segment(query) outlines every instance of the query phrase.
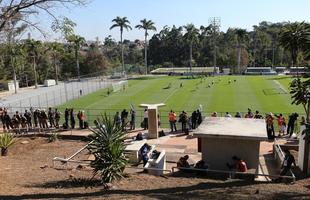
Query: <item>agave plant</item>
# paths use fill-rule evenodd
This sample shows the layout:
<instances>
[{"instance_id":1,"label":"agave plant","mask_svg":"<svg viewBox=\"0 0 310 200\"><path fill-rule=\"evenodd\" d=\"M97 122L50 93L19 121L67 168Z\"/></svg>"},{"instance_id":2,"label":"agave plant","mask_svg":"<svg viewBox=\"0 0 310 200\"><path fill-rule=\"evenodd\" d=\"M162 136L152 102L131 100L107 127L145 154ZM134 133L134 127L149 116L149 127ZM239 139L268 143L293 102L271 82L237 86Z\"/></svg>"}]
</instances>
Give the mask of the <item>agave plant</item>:
<instances>
[{"instance_id":1,"label":"agave plant","mask_svg":"<svg viewBox=\"0 0 310 200\"><path fill-rule=\"evenodd\" d=\"M0 135L0 144L1 152L1 156L6 156L8 152L8 147L12 145L14 142L14 136L12 134L6 133L2 135Z\"/></svg>"},{"instance_id":2,"label":"agave plant","mask_svg":"<svg viewBox=\"0 0 310 200\"><path fill-rule=\"evenodd\" d=\"M48 140L50 142L54 142L58 140L59 138L59 133L55 132L53 132L50 136Z\"/></svg>"},{"instance_id":3,"label":"agave plant","mask_svg":"<svg viewBox=\"0 0 310 200\"><path fill-rule=\"evenodd\" d=\"M92 137L92 141L88 148L90 152L94 155L95 159L91 163L91 165L94 169L94 175L99 174L103 183L109 183L119 179L123 177L123 172L127 163L124 153L125 149L124 138L125 140L125 134L121 126L116 126L113 119L105 114L100 119L96 120L96 129L91 129L93 133L91 137Z\"/></svg>"}]
</instances>

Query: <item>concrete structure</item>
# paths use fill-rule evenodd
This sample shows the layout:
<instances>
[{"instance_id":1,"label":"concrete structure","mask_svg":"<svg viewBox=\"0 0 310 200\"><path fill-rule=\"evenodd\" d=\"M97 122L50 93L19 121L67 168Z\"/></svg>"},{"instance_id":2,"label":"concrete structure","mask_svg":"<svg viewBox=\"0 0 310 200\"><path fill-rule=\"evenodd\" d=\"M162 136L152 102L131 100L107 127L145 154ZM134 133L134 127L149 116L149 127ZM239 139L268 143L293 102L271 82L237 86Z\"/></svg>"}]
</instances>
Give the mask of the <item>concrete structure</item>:
<instances>
[{"instance_id":1,"label":"concrete structure","mask_svg":"<svg viewBox=\"0 0 310 200\"><path fill-rule=\"evenodd\" d=\"M207 117L194 133L194 136L201 140L201 145L202 159L208 163L210 169L219 170L227 170L226 162L231 162L234 155L245 160L249 169L254 169L258 172L259 161L260 141L268 139L267 138L265 121L262 119L229 118L215 117Z\"/></svg>"},{"instance_id":2,"label":"concrete structure","mask_svg":"<svg viewBox=\"0 0 310 200\"><path fill-rule=\"evenodd\" d=\"M147 169L148 169L148 173L154 175L159 176L164 175L164 170L166 170L166 154L165 150L164 150L160 152L160 154L157 159L149 159L147 163L144 168ZM158 169L159 170L154 170L154 169Z\"/></svg>"},{"instance_id":3,"label":"concrete structure","mask_svg":"<svg viewBox=\"0 0 310 200\"><path fill-rule=\"evenodd\" d=\"M310 156L306 156L305 153L307 152L306 149L307 148L309 148L309 144L307 145L304 138L305 136L306 135L301 135L302 133L306 128L303 124L300 128L299 141L298 159L298 165L299 167L302 171L307 173L310 174ZM310 151L309 149L308 151Z\"/></svg>"},{"instance_id":4,"label":"concrete structure","mask_svg":"<svg viewBox=\"0 0 310 200\"><path fill-rule=\"evenodd\" d=\"M148 111L148 138L151 139L157 139L158 137L158 107L166 105L162 103L158 104L140 104L141 107L146 107Z\"/></svg>"},{"instance_id":5,"label":"concrete structure","mask_svg":"<svg viewBox=\"0 0 310 200\"><path fill-rule=\"evenodd\" d=\"M10 81L9 83L8 81L7 88L10 92L14 92L15 90L15 86L14 81ZM19 88L19 82L20 81L16 80L16 89L18 92Z\"/></svg>"}]
</instances>

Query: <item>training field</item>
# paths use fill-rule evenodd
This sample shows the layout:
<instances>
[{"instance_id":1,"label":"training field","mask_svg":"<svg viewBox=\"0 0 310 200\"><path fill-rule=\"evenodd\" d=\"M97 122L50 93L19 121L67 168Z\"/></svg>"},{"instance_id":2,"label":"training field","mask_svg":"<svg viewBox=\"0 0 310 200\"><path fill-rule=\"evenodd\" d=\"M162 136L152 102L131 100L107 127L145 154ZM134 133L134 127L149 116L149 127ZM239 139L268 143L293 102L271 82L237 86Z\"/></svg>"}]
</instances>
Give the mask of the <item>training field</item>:
<instances>
[{"instance_id":1,"label":"training field","mask_svg":"<svg viewBox=\"0 0 310 200\"><path fill-rule=\"evenodd\" d=\"M125 108L129 111L131 103L137 111L137 115L142 117L142 111L138 104L145 103L166 103L165 107L160 108L161 118L166 121L168 111L172 109L178 112L184 110L190 113L201 105L205 117L208 113L216 111L220 116L224 112L229 112L233 115L238 111L244 114L250 107L253 111L258 110L263 114L271 112L276 113L289 113L294 112L303 113L302 106L291 105L291 100L289 92L289 84L292 79L287 76L224 76L189 79L185 77L177 77L161 76L159 77L143 77L129 80L128 87L117 92L111 92L109 95L107 89L101 90L76 100L71 101L66 104L61 106L61 108L70 107L85 110L91 120L101 113L103 109L110 114L114 114L117 110L120 111Z\"/></svg>"}]
</instances>

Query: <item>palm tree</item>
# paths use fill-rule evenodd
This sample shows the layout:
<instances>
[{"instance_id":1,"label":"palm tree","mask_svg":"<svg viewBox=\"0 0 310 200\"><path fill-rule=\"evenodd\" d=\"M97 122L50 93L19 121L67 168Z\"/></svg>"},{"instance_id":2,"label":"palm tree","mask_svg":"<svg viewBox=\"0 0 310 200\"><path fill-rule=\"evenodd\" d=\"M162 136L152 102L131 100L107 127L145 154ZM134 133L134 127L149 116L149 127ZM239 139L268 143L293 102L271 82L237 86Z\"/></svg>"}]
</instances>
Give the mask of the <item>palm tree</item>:
<instances>
[{"instance_id":1,"label":"palm tree","mask_svg":"<svg viewBox=\"0 0 310 200\"><path fill-rule=\"evenodd\" d=\"M240 73L241 63L241 49L244 41L247 35L247 31L244 29L239 29L239 28L235 30L235 32L237 39L238 56L238 73Z\"/></svg>"},{"instance_id":2,"label":"palm tree","mask_svg":"<svg viewBox=\"0 0 310 200\"><path fill-rule=\"evenodd\" d=\"M193 24L189 24L185 26L184 27L186 31L186 34L185 32L184 37L186 41L189 45L190 49L189 54L190 73L192 72L192 63L193 57L192 59L193 44L197 42L199 33L199 31Z\"/></svg>"},{"instance_id":3,"label":"palm tree","mask_svg":"<svg viewBox=\"0 0 310 200\"><path fill-rule=\"evenodd\" d=\"M132 30L131 26L129 25L130 23L128 19L126 18L128 17L122 17L122 18L118 16L116 18L111 21L115 23L110 27L110 30L114 28L119 27L120 29L120 34L121 50L121 55L123 71L125 71L124 60L124 56L123 39L123 31L124 29L129 30L129 29Z\"/></svg>"},{"instance_id":4,"label":"palm tree","mask_svg":"<svg viewBox=\"0 0 310 200\"><path fill-rule=\"evenodd\" d=\"M59 72L59 68L58 67L57 62L59 62L59 59L60 57L64 52L63 46L59 43L57 42L53 42L52 44L51 42L49 49L51 52L54 65L55 73L55 77L56 85L58 85Z\"/></svg>"},{"instance_id":5,"label":"palm tree","mask_svg":"<svg viewBox=\"0 0 310 200\"><path fill-rule=\"evenodd\" d=\"M73 45L75 52L76 66L78 75L78 79L80 82L80 75L79 58L79 52L81 47L85 42L85 38L78 35L71 35L69 36L68 37L68 41L73 44Z\"/></svg>"},{"instance_id":6,"label":"palm tree","mask_svg":"<svg viewBox=\"0 0 310 200\"><path fill-rule=\"evenodd\" d=\"M148 69L147 56L147 42L148 30L151 30L156 31L156 27L154 26L154 22L150 20L143 19L143 20L139 21L142 23L140 24L135 26L135 28L142 29L146 30L145 31L145 48L144 46L145 54L145 62L146 74L148 73Z\"/></svg>"},{"instance_id":7,"label":"palm tree","mask_svg":"<svg viewBox=\"0 0 310 200\"><path fill-rule=\"evenodd\" d=\"M91 166L94 170L94 175L99 174L103 183L109 183L115 180L117 180L123 177L123 172L127 163L127 160L125 156L125 146L124 142L126 134L123 130L123 126L117 126L112 118L104 114L101 120L99 119L95 121L96 129L92 129L93 134L91 135L92 141L89 145L88 150L94 155L95 159L91 162Z\"/></svg>"},{"instance_id":8,"label":"palm tree","mask_svg":"<svg viewBox=\"0 0 310 200\"><path fill-rule=\"evenodd\" d=\"M282 29L280 33L280 43L283 47L286 50L290 51L292 60L292 65L298 67L297 58L298 58L298 54L302 51L306 51L306 46L309 45L310 37L310 25L304 22L298 23L300 22L296 22L292 23L289 23L285 25Z\"/></svg>"},{"instance_id":9,"label":"palm tree","mask_svg":"<svg viewBox=\"0 0 310 200\"><path fill-rule=\"evenodd\" d=\"M33 67L35 83L35 87L36 89L38 88L37 73L36 67L37 65L37 61L39 57L41 52L40 52L42 47L42 43L40 41L36 41L32 39L27 39L25 45L24 43L24 48L25 48L27 52L29 57L28 59L33 62Z\"/></svg>"}]
</instances>

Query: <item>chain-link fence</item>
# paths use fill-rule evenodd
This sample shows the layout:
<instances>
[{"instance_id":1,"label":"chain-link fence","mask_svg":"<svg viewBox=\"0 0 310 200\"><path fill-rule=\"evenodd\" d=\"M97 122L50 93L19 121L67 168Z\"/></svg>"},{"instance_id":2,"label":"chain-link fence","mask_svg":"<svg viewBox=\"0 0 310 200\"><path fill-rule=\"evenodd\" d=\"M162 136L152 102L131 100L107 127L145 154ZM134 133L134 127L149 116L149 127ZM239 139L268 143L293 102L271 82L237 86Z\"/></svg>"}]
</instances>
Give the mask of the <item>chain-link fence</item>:
<instances>
[{"instance_id":1,"label":"chain-link fence","mask_svg":"<svg viewBox=\"0 0 310 200\"><path fill-rule=\"evenodd\" d=\"M54 107L65 103L71 100L76 99L84 95L86 95L96 91L100 89L111 87L113 82L121 81L118 79L110 79L106 77L93 77L91 78L86 78L79 80L81 81L76 80L72 80L65 82L61 82L57 85L52 87L40 88L37 90L32 90L22 95L20 95L15 99L9 100L2 102L3 106L11 110L22 112L24 111L24 108L34 107L43 108Z\"/></svg>"}]
</instances>

